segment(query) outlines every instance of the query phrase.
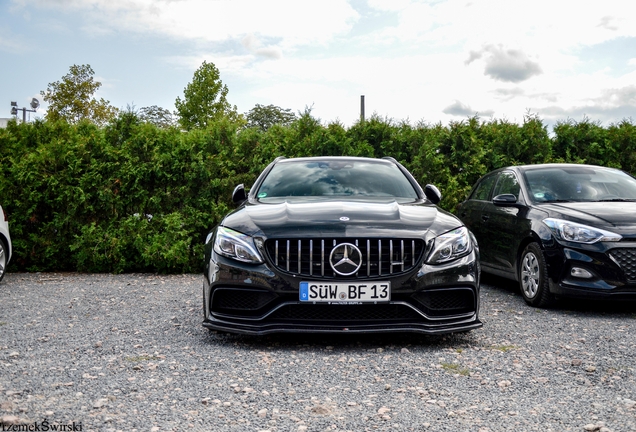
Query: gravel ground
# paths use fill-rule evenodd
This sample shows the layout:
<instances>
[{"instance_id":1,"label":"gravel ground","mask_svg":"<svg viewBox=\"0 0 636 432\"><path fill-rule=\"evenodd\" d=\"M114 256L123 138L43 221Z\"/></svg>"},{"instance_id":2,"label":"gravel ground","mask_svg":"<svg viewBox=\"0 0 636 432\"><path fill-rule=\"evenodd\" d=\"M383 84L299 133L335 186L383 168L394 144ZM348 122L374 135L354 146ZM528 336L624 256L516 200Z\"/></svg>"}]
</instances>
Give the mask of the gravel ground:
<instances>
[{"instance_id":1,"label":"gravel ground","mask_svg":"<svg viewBox=\"0 0 636 432\"><path fill-rule=\"evenodd\" d=\"M212 333L201 327L201 275L146 275L32 274L8 273L0 286L0 408L1 430L21 430L15 425L64 426L66 430L99 431L155 431L192 429L206 431L480 431L636 431L636 306L572 302L551 310L529 309L509 282L492 279L483 285L481 315L485 327L468 333L441 337L409 335L361 336L285 335L260 338Z\"/></svg>"}]
</instances>

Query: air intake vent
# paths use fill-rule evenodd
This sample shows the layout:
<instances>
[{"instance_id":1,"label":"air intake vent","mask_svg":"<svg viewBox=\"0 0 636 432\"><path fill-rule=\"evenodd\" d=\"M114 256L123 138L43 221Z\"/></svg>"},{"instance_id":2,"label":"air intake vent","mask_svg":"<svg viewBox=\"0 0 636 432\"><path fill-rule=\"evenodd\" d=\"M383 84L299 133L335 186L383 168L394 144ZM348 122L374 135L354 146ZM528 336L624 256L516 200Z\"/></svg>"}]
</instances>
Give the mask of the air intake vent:
<instances>
[{"instance_id":1,"label":"air intake vent","mask_svg":"<svg viewBox=\"0 0 636 432\"><path fill-rule=\"evenodd\" d=\"M469 288L459 288L457 289L423 290L413 295L413 297L424 306L423 310L430 316L444 316L469 313L475 310L475 298L474 291Z\"/></svg>"},{"instance_id":2,"label":"air intake vent","mask_svg":"<svg viewBox=\"0 0 636 432\"><path fill-rule=\"evenodd\" d=\"M213 293L212 310L217 312L221 311L223 312L236 313L252 311L257 311L273 300L277 298L276 294L267 291L229 288L219 288Z\"/></svg>"},{"instance_id":3,"label":"air intake vent","mask_svg":"<svg viewBox=\"0 0 636 432\"><path fill-rule=\"evenodd\" d=\"M625 273L626 278L630 282L636 281L636 248L617 248L609 251L610 256L615 260Z\"/></svg>"}]
</instances>

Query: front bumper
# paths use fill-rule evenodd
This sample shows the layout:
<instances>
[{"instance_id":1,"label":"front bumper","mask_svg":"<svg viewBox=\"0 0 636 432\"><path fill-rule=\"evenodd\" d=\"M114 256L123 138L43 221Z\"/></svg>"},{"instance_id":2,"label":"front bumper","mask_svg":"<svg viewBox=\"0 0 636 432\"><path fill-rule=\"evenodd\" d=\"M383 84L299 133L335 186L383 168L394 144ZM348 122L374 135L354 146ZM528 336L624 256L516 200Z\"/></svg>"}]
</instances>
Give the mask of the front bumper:
<instances>
[{"instance_id":1,"label":"front bumper","mask_svg":"<svg viewBox=\"0 0 636 432\"><path fill-rule=\"evenodd\" d=\"M412 332L428 334L439 334L467 331L483 326L478 316L479 308L479 275L475 252L452 263L436 266L424 265L412 271L391 278L391 301L377 304L367 303L352 304L299 302L299 285L302 277L275 272L265 264L257 265L243 264L212 253L205 273L203 291L204 326L211 329L243 334L260 335L272 333L361 333Z\"/></svg>"},{"instance_id":2,"label":"front bumper","mask_svg":"<svg viewBox=\"0 0 636 432\"><path fill-rule=\"evenodd\" d=\"M550 290L555 296L586 299L636 300L636 242L626 242L598 243L590 245L586 245L564 242L558 242L554 240L545 250L546 261L548 265L548 273ZM574 269L582 270L590 274L585 277L576 276Z\"/></svg>"}]
</instances>

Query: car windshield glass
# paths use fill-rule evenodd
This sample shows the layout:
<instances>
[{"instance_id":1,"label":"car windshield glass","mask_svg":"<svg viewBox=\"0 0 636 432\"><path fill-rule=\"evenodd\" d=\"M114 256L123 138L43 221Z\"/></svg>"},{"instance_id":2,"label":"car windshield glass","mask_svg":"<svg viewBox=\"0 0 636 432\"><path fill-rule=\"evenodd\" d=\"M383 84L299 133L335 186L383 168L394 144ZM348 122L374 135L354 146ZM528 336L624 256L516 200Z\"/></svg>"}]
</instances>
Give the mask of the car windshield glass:
<instances>
[{"instance_id":1,"label":"car windshield glass","mask_svg":"<svg viewBox=\"0 0 636 432\"><path fill-rule=\"evenodd\" d=\"M278 197L387 197L417 199L418 196L413 186L399 168L394 164L380 161L336 160L327 160L319 161L289 161L276 164L258 189L257 194L258 199Z\"/></svg>"},{"instance_id":2,"label":"car windshield glass","mask_svg":"<svg viewBox=\"0 0 636 432\"><path fill-rule=\"evenodd\" d=\"M584 202L603 201L627 201L636 200L636 179L619 170L609 168L571 165L566 167L549 167L526 170L524 174L529 190L531 198L536 202L559 202L580 201Z\"/></svg>"}]
</instances>

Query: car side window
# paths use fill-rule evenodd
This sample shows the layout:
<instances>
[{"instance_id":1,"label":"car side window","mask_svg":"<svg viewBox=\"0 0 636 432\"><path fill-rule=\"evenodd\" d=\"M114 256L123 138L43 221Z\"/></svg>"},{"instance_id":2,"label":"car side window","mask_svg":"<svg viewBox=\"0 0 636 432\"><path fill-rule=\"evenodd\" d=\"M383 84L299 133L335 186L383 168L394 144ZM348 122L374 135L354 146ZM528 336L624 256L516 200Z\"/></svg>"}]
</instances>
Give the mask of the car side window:
<instances>
[{"instance_id":1,"label":"car side window","mask_svg":"<svg viewBox=\"0 0 636 432\"><path fill-rule=\"evenodd\" d=\"M520 186L516 176L513 172L506 171L501 173L498 180L493 193L493 197L503 194L511 194L518 198L519 198Z\"/></svg>"},{"instance_id":2,"label":"car side window","mask_svg":"<svg viewBox=\"0 0 636 432\"><path fill-rule=\"evenodd\" d=\"M494 174L485 177L482 179L473 191L469 198L475 200L488 200L489 196L490 196L490 192L498 176Z\"/></svg>"}]
</instances>

